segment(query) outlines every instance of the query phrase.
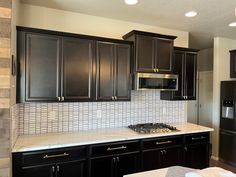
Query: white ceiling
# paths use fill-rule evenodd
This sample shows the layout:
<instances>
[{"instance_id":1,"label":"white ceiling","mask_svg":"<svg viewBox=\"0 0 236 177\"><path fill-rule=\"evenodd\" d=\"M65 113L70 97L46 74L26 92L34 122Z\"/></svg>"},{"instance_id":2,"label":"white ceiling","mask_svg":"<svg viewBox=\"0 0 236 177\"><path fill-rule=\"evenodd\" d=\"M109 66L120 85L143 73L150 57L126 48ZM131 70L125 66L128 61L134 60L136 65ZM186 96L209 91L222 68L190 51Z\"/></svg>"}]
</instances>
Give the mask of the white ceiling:
<instances>
[{"instance_id":1,"label":"white ceiling","mask_svg":"<svg viewBox=\"0 0 236 177\"><path fill-rule=\"evenodd\" d=\"M197 48L207 48L212 46L214 36L224 37L236 39L236 27L232 28L228 27L228 24L236 20L235 14L236 0L139 0L139 3L133 6L124 5L124 0L21 0L22 2L52 8L76 12L93 15L116 19L151 25L153 25L186 31L190 31L190 46ZM191 10L194 10L198 12L198 16L191 18L185 18L184 13Z\"/></svg>"}]
</instances>

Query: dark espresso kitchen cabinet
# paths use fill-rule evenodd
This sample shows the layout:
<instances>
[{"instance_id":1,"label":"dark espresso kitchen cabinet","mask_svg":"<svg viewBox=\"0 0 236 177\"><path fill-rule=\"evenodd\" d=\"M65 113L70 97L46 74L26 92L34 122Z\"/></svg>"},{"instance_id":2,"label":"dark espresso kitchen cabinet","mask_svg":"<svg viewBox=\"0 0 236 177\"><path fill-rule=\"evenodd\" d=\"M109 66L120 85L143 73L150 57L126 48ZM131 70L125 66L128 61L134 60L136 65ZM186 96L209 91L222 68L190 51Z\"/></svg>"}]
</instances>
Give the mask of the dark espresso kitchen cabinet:
<instances>
[{"instance_id":1,"label":"dark espresso kitchen cabinet","mask_svg":"<svg viewBox=\"0 0 236 177\"><path fill-rule=\"evenodd\" d=\"M172 71L172 60L173 44L173 40L177 37L173 36L170 36L158 34L139 31L134 30L122 37L124 38L124 39L129 41L133 41L135 46L135 58L132 63L132 64L135 68L132 68L132 72L144 72L165 73L171 73Z\"/></svg>"},{"instance_id":2,"label":"dark espresso kitchen cabinet","mask_svg":"<svg viewBox=\"0 0 236 177\"><path fill-rule=\"evenodd\" d=\"M140 160L139 145L139 141L135 141L131 142L127 142L111 143L93 146L92 149L91 167L90 174L91 172L91 177L98 177L102 176L107 177L123 177L123 175L129 174L137 172L140 168Z\"/></svg>"},{"instance_id":3,"label":"dark espresso kitchen cabinet","mask_svg":"<svg viewBox=\"0 0 236 177\"><path fill-rule=\"evenodd\" d=\"M93 100L94 96L94 89L93 91L95 77L93 69L94 55L94 42L90 40L73 37L73 38L51 35L43 32L39 33L20 31L18 31L18 48L19 66L17 88L18 91L17 96L17 102L40 102L81 101L88 101Z\"/></svg>"},{"instance_id":4,"label":"dark espresso kitchen cabinet","mask_svg":"<svg viewBox=\"0 0 236 177\"><path fill-rule=\"evenodd\" d=\"M18 32L17 45L18 64L17 83L17 102L69 102L73 101L120 100L130 100L130 63L132 42L98 37L74 34L29 28L21 27L17 27Z\"/></svg>"},{"instance_id":5,"label":"dark espresso kitchen cabinet","mask_svg":"<svg viewBox=\"0 0 236 177\"><path fill-rule=\"evenodd\" d=\"M39 34L20 32L18 35L18 52L20 63L19 73L22 77L20 79L21 85L20 83L21 88L18 88L19 94L17 95L21 95L21 99L23 102L25 97L25 101L57 101L60 96L60 50L61 40L58 36Z\"/></svg>"},{"instance_id":6,"label":"dark espresso kitchen cabinet","mask_svg":"<svg viewBox=\"0 0 236 177\"><path fill-rule=\"evenodd\" d=\"M230 53L230 78L236 78L236 50L231 50Z\"/></svg>"},{"instance_id":7,"label":"dark espresso kitchen cabinet","mask_svg":"<svg viewBox=\"0 0 236 177\"><path fill-rule=\"evenodd\" d=\"M199 134L189 135L185 136L184 158L184 165L187 167L201 169L209 167L209 133L201 133Z\"/></svg>"},{"instance_id":8,"label":"dark espresso kitchen cabinet","mask_svg":"<svg viewBox=\"0 0 236 177\"><path fill-rule=\"evenodd\" d=\"M183 48L175 47L173 61L173 72L179 76L178 81L178 91L161 91L161 99L164 100L195 100L196 98L196 90L197 70L197 51L199 50Z\"/></svg>"},{"instance_id":9,"label":"dark espresso kitchen cabinet","mask_svg":"<svg viewBox=\"0 0 236 177\"><path fill-rule=\"evenodd\" d=\"M90 40L74 38L63 38L63 42L62 46L63 46L62 69L62 73L63 77L62 82L63 87L62 92L62 99L66 101L75 101L79 100L90 101L94 98L95 92L94 94L95 80L95 72L93 68L95 58L94 53L95 48L94 47L94 41Z\"/></svg>"},{"instance_id":10,"label":"dark espresso kitchen cabinet","mask_svg":"<svg viewBox=\"0 0 236 177\"><path fill-rule=\"evenodd\" d=\"M113 43L101 42L97 42L97 100L103 100L101 101L112 100L130 100L130 64L131 50L131 46L126 44Z\"/></svg>"},{"instance_id":11,"label":"dark espresso kitchen cabinet","mask_svg":"<svg viewBox=\"0 0 236 177\"><path fill-rule=\"evenodd\" d=\"M143 145L144 148L142 152L142 171L153 170L155 169L168 167L178 165L182 165L183 155L182 146L183 140L181 136L177 137L159 138L158 138L150 140L144 140Z\"/></svg>"},{"instance_id":12,"label":"dark espresso kitchen cabinet","mask_svg":"<svg viewBox=\"0 0 236 177\"><path fill-rule=\"evenodd\" d=\"M87 177L87 173L86 148L82 147L76 148L66 148L51 150L46 150L30 152L22 153L17 153L13 154L13 166L16 167L13 171L13 176L22 177L69 177L67 176L74 177Z\"/></svg>"}]
</instances>

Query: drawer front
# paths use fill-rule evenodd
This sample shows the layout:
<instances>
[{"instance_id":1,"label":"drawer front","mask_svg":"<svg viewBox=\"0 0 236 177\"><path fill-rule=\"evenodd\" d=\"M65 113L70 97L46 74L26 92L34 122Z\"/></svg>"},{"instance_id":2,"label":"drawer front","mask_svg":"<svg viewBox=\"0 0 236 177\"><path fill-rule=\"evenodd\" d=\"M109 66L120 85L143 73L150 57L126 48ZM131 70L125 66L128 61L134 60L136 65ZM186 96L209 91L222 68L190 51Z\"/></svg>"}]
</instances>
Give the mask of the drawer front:
<instances>
[{"instance_id":1,"label":"drawer front","mask_svg":"<svg viewBox=\"0 0 236 177\"><path fill-rule=\"evenodd\" d=\"M144 151L146 149L150 149L161 148L170 146L181 145L183 144L183 140L182 136L177 136L179 137L170 137L158 138L150 140L144 140L143 143L143 147Z\"/></svg>"},{"instance_id":2,"label":"drawer front","mask_svg":"<svg viewBox=\"0 0 236 177\"><path fill-rule=\"evenodd\" d=\"M22 153L22 160L23 166L30 166L44 163L54 163L63 161L81 159L86 158L87 152L85 147L81 147L75 148L75 147L73 148L67 148L51 150L40 151L36 151L32 152Z\"/></svg>"},{"instance_id":3,"label":"drawer front","mask_svg":"<svg viewBox=\"0 0 236 177\"><path fill-rule=\"evenodd\" d=\"M196 134L186 135L185 138L185 143L188 144L203 143L208 143L210 138L209 133L198 133Z\"/></svg>"},{"instance_id":4,"label":"drawer front","mask_svg":"<svg viewBox=\"0 0 236 177\"><path fill-rule=\"evenodd\" d=\"M114 143L104 144L93 146L91 148L92 155L93 157L98 156L103 156L107 155L118 154L132 152L139 151L140 147L140 145L139 141L134 141L136 142L124 142Z\"/></svg>"}]
</instances>

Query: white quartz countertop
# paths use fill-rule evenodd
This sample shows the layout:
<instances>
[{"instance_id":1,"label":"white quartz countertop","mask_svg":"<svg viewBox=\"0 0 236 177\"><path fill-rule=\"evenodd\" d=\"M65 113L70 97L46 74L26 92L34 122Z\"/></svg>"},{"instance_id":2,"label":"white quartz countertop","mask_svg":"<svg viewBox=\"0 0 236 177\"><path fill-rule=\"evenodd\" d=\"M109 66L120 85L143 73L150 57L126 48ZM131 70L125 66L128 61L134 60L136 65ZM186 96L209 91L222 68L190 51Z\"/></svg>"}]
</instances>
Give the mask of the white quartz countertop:
<instances>
[{"instance_id":1,"label":"white quartz countertop","mask_svg":"<svg viewBox=\"0 0 236 177\"><path fill-rule=\"evenodd\" d=\"M144 172L136 173L128 175L123 176L125 177L185 177L185 175L186 173L195 171L195 169L188 168L179 166L175 166L167 168L166 168L155 170L148 171Z\"/></svg>"},{"instance_id":2,"label":"white quartz countertop","mask_svg":"<svg viewBox=\"0 0 236 177\"><path fill-rule=\"evenodd\" d=\"M174 135L179 135L183 134L196 133L213 131L213 129L211 128L201 126L189 123L183 124L171 124L181 131L167 133L145 134L139 134L127 128L104 129L98 130L85 131L69 133L52 133L36 135L29 135L19 136L13 149L12 152L21 152L39 150L58 148L74 146L85 145L100 143L113 142L118 141L131 140L147 138L160 137Z\"/></svg>"}]
</instances>

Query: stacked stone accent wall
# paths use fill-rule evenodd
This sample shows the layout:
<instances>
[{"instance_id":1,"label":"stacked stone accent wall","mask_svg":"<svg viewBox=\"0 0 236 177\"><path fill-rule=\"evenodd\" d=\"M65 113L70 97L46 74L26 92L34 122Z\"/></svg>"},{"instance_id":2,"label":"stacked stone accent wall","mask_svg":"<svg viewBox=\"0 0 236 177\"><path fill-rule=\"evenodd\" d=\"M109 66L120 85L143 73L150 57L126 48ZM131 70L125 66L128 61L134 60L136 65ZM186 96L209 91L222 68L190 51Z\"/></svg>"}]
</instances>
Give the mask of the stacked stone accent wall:
<instances>
[{"instance_id":1,"label":"stacked stone accent wall","mask_svg":"<svg viewBox=\"0 0 236 177\"><path fill-rule=\"evenodd\" d=\"M10 80L11 52L11 16L11 9L12 7L11 0L0 0L0 177L9 177L10 175L10 146L11 148L10 141Z\"/></svg>"}]
</instances>

